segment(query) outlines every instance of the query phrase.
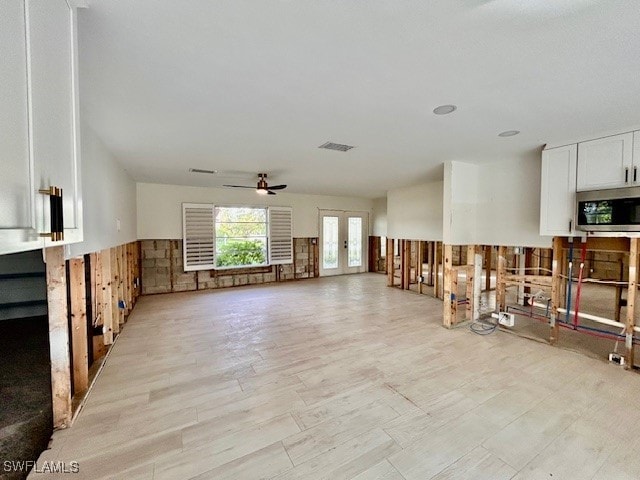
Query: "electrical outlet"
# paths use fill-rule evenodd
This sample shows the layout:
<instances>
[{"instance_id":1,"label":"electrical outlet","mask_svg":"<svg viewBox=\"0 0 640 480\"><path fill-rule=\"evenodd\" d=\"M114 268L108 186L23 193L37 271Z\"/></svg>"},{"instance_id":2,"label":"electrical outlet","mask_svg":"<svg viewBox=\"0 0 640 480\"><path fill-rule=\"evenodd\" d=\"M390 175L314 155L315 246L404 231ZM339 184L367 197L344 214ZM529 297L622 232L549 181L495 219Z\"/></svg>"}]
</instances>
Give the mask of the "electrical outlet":
<instances>
[{"instance_id":1,"label":"electrical outlet","mask_svg":"<svg viewBox=\"0 0 640 480\"><path fill-rule=\"evenodd\" d=\"M497 319L499 324L508 327L513 327L515 324L515 315L510 313L504 312L500 312L498 313L493 313L491 314L492 318L496 318Z\"/></svg>"},{"instance_id":2,"label":"electrical outlet","mask_svg":"<svg viewBox=\"0 0 640 480\"><path fill-rule=\"evenodd\" d=\"M625 365L625 361L624 357L619 354L615 353L610 353L609 356L609 362L623 366Z\"/></svg>"}]
</instances>

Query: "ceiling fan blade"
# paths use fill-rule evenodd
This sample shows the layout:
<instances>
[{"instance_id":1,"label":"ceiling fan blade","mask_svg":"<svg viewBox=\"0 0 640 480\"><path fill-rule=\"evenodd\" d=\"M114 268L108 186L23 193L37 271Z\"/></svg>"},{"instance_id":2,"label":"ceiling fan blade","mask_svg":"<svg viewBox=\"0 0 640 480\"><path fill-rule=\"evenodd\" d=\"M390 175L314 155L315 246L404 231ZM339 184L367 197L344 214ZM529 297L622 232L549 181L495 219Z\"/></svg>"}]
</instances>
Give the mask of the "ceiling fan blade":
<instances>
[{"instance_id":1,"label":"ceiling fan blade","mask_svg":"<svg viewBox=\"0 0 640 480\"><path fill-rule=\"evenodd\" d=\"M284 184L282 185L269 186L269 189L272 190L281 190L286 188L288 186Z\"/></svg>"},{"instance_id":2,"label":"ceiling fan blade","mask_svg":"<svg viewBox=\"0 0 640 480\"><path fill-rule=\"evenodd\" d=\"M257 188L254 186L250 186L232 185L223 185L223 187L243 188L248 188L253 189Z\"/></svg>"},{"instance_id":3,"label":"ceiling fan blade","mask_svg":"<svg viewBox=\"0 0 640 480\"><path fill-rule=\"evenodd\" d=\"M270 190L268 192L269 195L276 195L276 193Z\"/></svg>"}]
</instances>

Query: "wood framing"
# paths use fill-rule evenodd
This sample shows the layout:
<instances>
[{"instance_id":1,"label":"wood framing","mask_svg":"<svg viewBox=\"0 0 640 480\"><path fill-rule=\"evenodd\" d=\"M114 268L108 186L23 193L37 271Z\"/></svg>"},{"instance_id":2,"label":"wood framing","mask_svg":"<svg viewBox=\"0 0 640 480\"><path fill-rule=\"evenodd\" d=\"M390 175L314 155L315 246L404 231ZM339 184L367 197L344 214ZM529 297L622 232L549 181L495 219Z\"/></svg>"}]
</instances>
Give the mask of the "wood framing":
<instances>
[{"instance_id":1,"label":"wood framing","mask_svg":"<svg viewBox=\"0 0 640 480\"><path fill-rule=\"evenodd\" d=\"M635 321L635 302L638 286L638 262L639 244L640 240L637 238L630 239L628 286L626 316L626 357L625 368L632 369L634 364L634 349L633 340Z\"/></svg>"},{"instance_id":2,"label":"wood framing","mask_svg":"<svg viewBox=\"0 0 640 480\"><path fill-rule=\"evenodd\" d=\"M506 307L506 281L507 257L506 259L507 250L507 246L498 246L497 268L496 291L496 305L499 311L505 311Z\"/></svg>"},{"instance_id":3,"label":"wood framing","mask_svg":"<svg viewBox=\"0 0 640 480\"><path fill-rule=\"evenodd\" d=\"M392 238L387 238L386 259L387 286L392 287L394 286L394 242Z\"/></svg>"},{"instance_id":4,"label":"wood framing","mask_svg":"<svg viewBox=\"0 0 640 480\"><path fill-rule=\"evenodd\" d=\"M111 250L107 249L100 252L101 271L101 299L100 303L101 309L101 316L103 324L104 345L109 345L113 343L113 336L114 332L113 323L114 319L113 314L112 274L111 271Z\"/></svg>"},{"instance_id":5,"label":"wood framing","mask_svg":"<svg viewBox=\"0 0 640 480\"><path fill-rule=\"evenodd\" d=\"M69 260L69 284L71 315L71 328L73 368L73 376L74 394L87 390L88 386L88 357L86 301L85 264L83 257Z\"/></svg>"},{"instance_id":6,"label":"wood framing","mask_svg":"<svg viewBox=\"0 0 640 480\"><path fill-rule=\"evenodd\" d=\"M434 242L434 269L433 278L434 296L437 298L441 298L440 292L441 290L441 283L439 275L439 267L441 260L439 253L439 242Z\"/></svg>"},{"instance_id":7,"label":"wood framing","mask_svg":"<svg viewBox=\"0 0 640 480\"><path fill-rule=\"evenodd\" d=\"M551 302L552 310L551 314L550 337L550 344L553 345L557 344L559 331L558 316L558 310L561 300L561 278L560 274L561 268L560 264L563 250L563 239L559 237L554 237L553 242L552 273L552 283Z\"/></svg>"},{"instance_id":8,"label":"wood framing","mask_svg":"<svg viewBox=\"0 0 640 480\"><path fill-rule=\"evenodd\" d=\"M67 297L66 267L63 246L45 248L47 291L51 369L52 400L53 408L53 428L64 428L68 426L72 417L71 384Z\"/></svg>"},{"instance_id":9,"label":"wood framing","mask_svg":"<svg viewBox=\"0 0 640 480\"><path fill-rule=\"evenodd\" d=\"M484 250L485 254L485 267L486 271L485 286L485 290L487 291L491 290L491 285L492 263L492 256L493 246L485 246Z\"/></svg>"},{"instance_id":10,"label":"wood framing","mask_svg":"<svg viewBox=\"0 0 640 480\"><path fill-rule=\"evenodd\" d=\"M448 328L450 328L456 323L457 303L457 275L452 268L453 246L446 243L443 247L443 258L444 256L443 269L444 303L443 318L443 325ZM454 276L456 277L454 282Z\"/></svg>"},{"instance_id":11,"label":"wood framing","mask_svg":"<svg viewBox=\"0 0 640 480\"><path fill-rule=\"evenodd\" d=\"M435 255L434 250L435 242L429 242L427 247L428 251L427 256L428 254L428 279L427 283L429 286L433 286L434 276L434 259Z\"/></svg>"},{"instance_id":12,"label":"wood framing","mask_svg":"<svg viewBox=\"0 0 640 480\"><path fill-rule=\"evenodd\" d=\"M416 276L418 283L418 293L422 294L423 292L424 277L423 274L423 264L424 250L425 242L421 241L418 241L417 249L417 253L416 258L417 256L416 267Z\"/></svg>"},{"instance_id":13,"label":"wood framing","mask_svg":"<svg viewBox=\"0 0 640 480\"><path fill-rule=\"evenodd\" d=\"M465 319L471 321L473 317L475 301L475 297L474 293L476 280L475 275L475 261L476 245L468 245L466 252L466 297L467 301L465 311Z\"/></svg>"},{"instance_id":14,"label":"wood framing","mask_svg":"<svg viewBox=\"0 0 640 480\"><path fill-rule=\"evenodd\" d=\"M411 281L411 249L412 241L408 240L401 240L401 247L402 250L401 255L401 289L409 289Z\"/></svg>"}]
</instances>

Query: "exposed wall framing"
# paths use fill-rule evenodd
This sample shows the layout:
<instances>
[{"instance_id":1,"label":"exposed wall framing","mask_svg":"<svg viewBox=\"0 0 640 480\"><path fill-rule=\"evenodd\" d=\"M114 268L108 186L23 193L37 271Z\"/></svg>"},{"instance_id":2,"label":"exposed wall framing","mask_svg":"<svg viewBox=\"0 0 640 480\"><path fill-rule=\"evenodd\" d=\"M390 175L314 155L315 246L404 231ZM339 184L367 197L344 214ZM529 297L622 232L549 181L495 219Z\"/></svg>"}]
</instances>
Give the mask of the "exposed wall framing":
<instances>
[{"instance_id":1,"label":"exposed wall framing","mask_svg":"<svg viewBox=\"0 0 640 480\"><path fill-rule=\"evenodd\" d=\"M91 365L102 357L124 324L140 293L139 282L140 274L138 241L64 261L64 247L50 247L45 250L49 315L54 427L63 428L69 425L75 408L79 406L89 386Z\"/></svg>"}]
</instances>

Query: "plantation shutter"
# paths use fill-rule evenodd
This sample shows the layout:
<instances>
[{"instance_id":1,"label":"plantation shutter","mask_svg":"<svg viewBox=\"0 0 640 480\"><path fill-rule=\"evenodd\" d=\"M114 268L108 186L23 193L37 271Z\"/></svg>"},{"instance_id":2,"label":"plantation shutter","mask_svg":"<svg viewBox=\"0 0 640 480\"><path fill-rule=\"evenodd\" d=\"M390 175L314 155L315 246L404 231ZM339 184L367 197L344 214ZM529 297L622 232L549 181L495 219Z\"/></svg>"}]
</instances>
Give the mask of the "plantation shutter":
<instances>
[{"instance_id":1,"label":"plantation shutter","mask_svg":"<svg viewBox=\"0 0 640 480\"><path fill-rule=\"evenodd\" d=\"M207 270L215 268L215 244L214 221L214 206L211 204L203 204L183 203L183 249L184 271Z\"/></svg>"},{"instance_id":2,"label":"plantation shutter","mask_svg":"<svg viewBox=\"0 0 640 480\"><path fill-rule=\"evenodd\" d=\"M269 263L273 265L293 263L292 210L290 207L269 207L268 211L269 215Z\"/></svg>"}]
</instances>

